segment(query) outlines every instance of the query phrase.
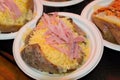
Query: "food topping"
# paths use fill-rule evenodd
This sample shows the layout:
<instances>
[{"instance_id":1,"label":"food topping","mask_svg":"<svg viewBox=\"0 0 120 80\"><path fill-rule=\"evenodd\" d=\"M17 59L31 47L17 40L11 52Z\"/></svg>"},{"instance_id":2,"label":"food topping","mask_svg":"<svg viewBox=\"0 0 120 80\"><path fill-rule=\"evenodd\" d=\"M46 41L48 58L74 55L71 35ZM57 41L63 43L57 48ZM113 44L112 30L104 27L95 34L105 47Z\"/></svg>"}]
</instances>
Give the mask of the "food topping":
<instances>
[{"instance_id":1,"label":"food topping","mask_svg":"<svg viewBox=\"0 0 120 80\"><path fill-rule=\"evenodd\" d=\"M9 12L13 17L14 18L19 18L17 17L21 16L22 13L21 12L18 6L15 4L14 0L0 0L0 11L5 12L7 9Z\"/></svg>"},{"instance_id":2,"label":"food topping","mask_svg":"<svg viewBox=\"0 0 120 80\"><path fill-rule=\"evenodd\" d=\"M67 55L72 59L79 58L79 53L83 52L82 51L80 46L79 45L80 42L84 42L84 37L82 35L78 35L77 33L75 34L72 29L70 29L68 25L65 24L63 20L57 17L57 14L53 14L53 17L50 16L46 14L44 14L42 19L43 23L43 28L46 27L48 28L47 32L44 34L46 38L46 42L51 46L63 53ZM42 26L37 26L36 30L37 29L40 29L41 27Z\"/></svg>"},{"instance_id":3,"label":"food topping","mask_svg":"<svg viewBox=\"0 0 120 80\"><path fill-rule=\"evenodd\" d=\"M57 14L59 13L47 14L44 13L37 25L34 29L26 34L25 39L25 43L21 50L21 56L24 61L29 65L34 68L41 71L41 72L45 72L55 74L64 74L64 75L71 72L75 70L83 64L84 64L87 59L88 59L90 51L90 46L89 41L87 37L85 32L82 31L78 26L72 19L72 18L65 16L61 16Z\"/></svg>"},{"instance_id":4,"label":"food topping","mask_svg":"<svg viewBox=\"0 0 120 80\"><path fill-rule=\"evenodd\" d=\"M105 15L112 16L116 16L120 18L120 0L114 0L111 4L106 7L98 9L96 13L95 14L102 12L105 12L107 14Z\"/></svg>"}]
</instances>

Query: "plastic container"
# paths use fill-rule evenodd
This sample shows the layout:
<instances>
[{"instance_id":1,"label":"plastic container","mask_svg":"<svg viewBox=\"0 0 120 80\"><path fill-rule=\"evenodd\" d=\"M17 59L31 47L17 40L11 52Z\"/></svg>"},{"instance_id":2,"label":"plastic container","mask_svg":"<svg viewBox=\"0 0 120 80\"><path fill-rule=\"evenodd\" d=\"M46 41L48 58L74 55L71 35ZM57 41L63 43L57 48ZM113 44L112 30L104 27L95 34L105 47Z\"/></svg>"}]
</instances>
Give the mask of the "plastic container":
<instances>
[{"instance_id":1,"label":"plastic container","mask_svg":"<svg viewBox=\"0 0 120 80\"><path fill-rule=\"evenodd\" d=\"M113 0L97 0L95 1L94 1L88 4L83 10L81 14L81 16L82 16L90 21L91 21L91 16L94 11L96 5L96 7L99 6L97 7L102 6L106 6L110 4ZM104 39L103 42L104 46L105 46L111 49L115 50L120 51L120 45L112 43Z\"/></svg>"},{"instance_id":2,"label":"plastic container","mask_svg":"<svg viewBox=\"0 0 120 80\"><path fill-rule=\"evenodd\" d=\"M60 2L56 2L45 0L43 0L43 5L47 6L58 7L62 7L74 5L79 3L85 0L72 0Z\"/></svg>"},{"instance_id":3,"label":"plastic container","mask_svg":"<svg viewBox=\"0 0 120 80\"><path fill-rule=\"evenodd\" d=\"M33 29L36 25L36 23L32 22L31 22L27 24L23 27L20 30L14 41L13 48L13 53L15 60L17 64L23 72L30 76L31 77L38 80L59 80L64 79L73 80L78 79L86 75L94 69L99 62L102 56L103 52L103 45L102 40L103 40L101 35L99 31L95 26L94 24L80 16L76 14L63 12L60 12L57 14L69 17L71 17L76 24L85 32L86 32L87 35L90 41L90 51L89 55L90 53L88 60L79 68L72 72L68 74L63 76L62 74L62 76L60 75L46 74L39 71L30 67L25 63L21 57L20 53L21 47L22 47L24 43L23 38L22 38L28 29Z\"/></svg>"},{"instance_id":4,"label":"plastic container","mask_svg":"<svg viewBox=\"0 0 120 80\"><path fill-rule=\"evenodd\" d=\"M43 10L43 6L41 0L33 0L34 4L34 11L33 15L34 13L34 18L30 21L28 23L32 21L33 22L34 21L35 22L39 19L42 14ZM0 33L0 40L5 40L14 39L16 36L18 32L14 32L12 33Z\"/></svg>"}]
</instances>

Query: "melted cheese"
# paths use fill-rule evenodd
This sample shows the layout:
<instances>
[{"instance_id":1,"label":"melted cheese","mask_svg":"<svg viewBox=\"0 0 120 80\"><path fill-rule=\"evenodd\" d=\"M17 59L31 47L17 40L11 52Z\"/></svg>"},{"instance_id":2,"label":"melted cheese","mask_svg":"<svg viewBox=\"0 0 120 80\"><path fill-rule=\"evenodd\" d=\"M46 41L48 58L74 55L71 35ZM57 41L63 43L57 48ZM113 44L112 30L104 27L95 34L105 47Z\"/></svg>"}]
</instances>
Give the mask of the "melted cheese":
<instances>
[{"instance_id":1,"label":"melted cheese","mask_svg":"<svg viewBox=\"0 0 120 80\"><path fill-rule=\"evenodd\" d=\"M28 1L30 0L14 0L17 5L22 13L22 16L17 19L13 19L13 18L9 12L10 11L5 10L7 11L3 12L0 11L0 24L5 25L21 25L25 24L26 20L30 19L28 20L32 19L32 10L28 9L27 4L28 6Z\"/></svg>"},{"instance_id":2,"label":"melted cheese","mask_svg":"<svg viewBox=\"0 0 120 80\"><path fill-rule=\"evenodd\" d=\"M46 43L45 36L44 35L47 30L47 28L41 28L43 29L39 29L34 31L32 36L31 37L29 41L29 44L36 44L36 43L40 45L41 49L45 55L48 60L52 63L63 68L65 70L78 67L79 65L76 59L72 59L72 60L67 56L63 53L57 50ZM84 60L86 61L89 55L90 50L89 46L89 42L87 39L86 43L87 42L86 46L85 44L80 44L81 47L86 56L87 56ZM68 25L69 25L70 28L73 28L72 24L66 19L64 17L63 21ZM41 22L37 25L41 25L44 23ZM74 34L79 35L77 33Z\"/></svg>"}]
</instances>

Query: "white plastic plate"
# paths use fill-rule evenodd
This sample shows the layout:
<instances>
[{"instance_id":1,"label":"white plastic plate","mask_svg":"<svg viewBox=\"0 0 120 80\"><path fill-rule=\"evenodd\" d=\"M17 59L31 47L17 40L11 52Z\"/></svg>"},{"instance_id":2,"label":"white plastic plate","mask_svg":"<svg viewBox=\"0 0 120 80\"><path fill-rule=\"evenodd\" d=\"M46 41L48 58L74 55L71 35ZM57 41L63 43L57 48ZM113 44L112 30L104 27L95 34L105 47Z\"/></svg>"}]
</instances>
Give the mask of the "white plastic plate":
<instances>
[{"instance_id":1,"label":"white plastic plate","mask_svg":"<svg viewBox=\"0 0 120 80\"><path fill-rule=\"evenodd\" d=\"M85 32L87 36L90 41L90 55L88 59L81 67L70 73L66 75L61 75L47 74L34 69L29 66L25 63L21 57L20 53L24 43L23 38L23 37L27 31L29 29L33 29L36 25L36 23L32 22L28 24L27 23L24 27L23 26L20 30L14 41L13 48L13 54L16 62L22 71L31 77L38 80L48 80L46 79L53 80L58 80L67 79L69 80L78 79L86 75L94 69L100 60L102 56L103 52L103 48L102 37L99 31L95 26L94 24L80 16L76 14L63 12L59 12L58 15L66 16L72 18L75 23Z\"/></svg>"},{"instance_id":2,"label":"white plastic plate","mask_svg":"<svg viewBox=\"0 0 120 80\"><path fill-rule=\"evenodd\" d=\"M43 5L55 7L63 7L67 6L74 5L83 1L84 0L73 0L61 2L55 2L43 0Z\"/></svg>"},{"instance_id":3,"label":"white plastic plate","mask_svg":"<svg viewBox=\"0 0 120 80\"><path fill-rule=\"evenodd\" d=\"M114 0L96 0L92 2L85 7L82 12L81 15L82 16L87 19L91 21L91 16L94 11L95 7L100 6L106 6L112 2ZM103 40L104 46L105 46L111 49L115 50L120 51L120 45L115 44L107 41L108 40Z\"/></svg>"},{"instance_id":4,"label":"white plastic plate","mask_svg":"<svg viewBox=\"0 0 120 80\"><path fill-rule=\"evenodd\" d=\"M30 21L37 21L40 17L42 14L43 10L43 6L41 0L33 0L34 2L34 11L35 17ZM14 39L16 36L18 32L17 30L17 32L9 33L0 33L0 40L5 40ZM28 21L28 23L29 23L29 22Z\"/></svg>"}]
</instances>

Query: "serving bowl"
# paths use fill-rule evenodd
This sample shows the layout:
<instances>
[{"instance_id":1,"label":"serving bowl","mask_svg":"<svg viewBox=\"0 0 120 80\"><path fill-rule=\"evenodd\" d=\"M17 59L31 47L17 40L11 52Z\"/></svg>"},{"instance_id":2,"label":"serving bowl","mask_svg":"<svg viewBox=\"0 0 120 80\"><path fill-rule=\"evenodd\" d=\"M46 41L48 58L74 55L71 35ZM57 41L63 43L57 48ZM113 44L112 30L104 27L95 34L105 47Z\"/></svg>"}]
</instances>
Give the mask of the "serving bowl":
<instances>
[{"instance_id":1,"label":"serving bowl","mask_svg":"<svg viewBox=\"0 0 120 80\"><path fill-rule=\"evenodd\" d=\"M56 7L64 7L74 5L79 3L83 1L84 0L72 0L60 2L55 2L51 1L43 0L43 5L47 6Z\"/></svg>"},{"instance_id":2,"label":"serving bowl","mask_svg":"<svg viewBox=\"0 0 120 80\"><path fill-rule=\"evenodd\" d=\"M13 55L17 64L24 73L25 73L31 77L38 80L55 80L68 79L73 80L78 79L88 74L89 73L96 67L100 60L102 56L103 52L103 45L102 40L103 40L101 35L99 31L95 26L94 24L80 16L76 14L64 12L58 12L58 15L64 16L72 18L74 22L78 25L79 28L83 30L86 34L90 42L90 46L89 44L90 50L89 55L87 60L84 64L74 71L68 74L64 75L54 74L50 74L42 72L27 65L22 58L20 52L21 52L21 48L22 48L24 44L24 40L23 38L28 30L33 30L35 28L36 24L36 23L32 21L27 24L19 30L18 34L15 39L13 45Z\"/></svg>"},{"instance_id":3,"label":"serving bowl","mask_svg":"<svg viewBox=\"0 0 120 80\"><path fill-rule=\"evenodd\" d=\"M34 4L34 10L33 17L34 15L33 19L28 22L28 23L32 21L36 22L42 14L43 10L43 6L41 0L33 0ZM16 36L18 32L12 32L10 33L0 33L0 40L5 40L14 39Z\"/></svg>"},{"instance_id":4,"label":"serving bowl","mask_svg":"<svg viewBox=\"0 0 120 80\"><path fill-rule=\"evenodd\" d=\"M81 17L82 16L92 22L91 17L91 16L95 10L95 8L97 8L98 6L98 8L102 6L106 6L110 4L113 0L96 0L90 3L85 7L81 13ZM120 51L120 45L112 43L104 39L103 42L104 46L105 46L111 49L115 50Z\"/></svg>"}]
</instances>

